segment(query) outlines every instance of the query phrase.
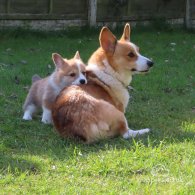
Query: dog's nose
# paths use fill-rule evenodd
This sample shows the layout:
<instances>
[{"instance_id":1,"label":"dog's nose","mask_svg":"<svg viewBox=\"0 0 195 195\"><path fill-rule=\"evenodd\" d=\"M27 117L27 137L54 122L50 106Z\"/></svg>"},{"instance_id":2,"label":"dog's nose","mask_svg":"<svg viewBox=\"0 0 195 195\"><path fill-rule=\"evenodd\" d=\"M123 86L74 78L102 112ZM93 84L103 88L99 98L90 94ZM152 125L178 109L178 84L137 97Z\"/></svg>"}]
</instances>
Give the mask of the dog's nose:
<instances>
[{"instance_id":1,"label":"dog's nose","mask_svg":"<svg viewBox=\"0 0 195 195\"><path fill-rule=\"evenodd\" d=\"M80 82L80 84L85 84L86 81L83 79L81 79Z\"/></svg>"},{"instance_id":2,"label":"dog's nose","mask_svg":"<svg viewBox=\"0 0 195 195\"><path fill-rule=\"evenodd\" d=\"M148 66L151 67L152 67L154 63L153 62L153 61L148 60L147 63Z\"/></svg>"}]
</instances>

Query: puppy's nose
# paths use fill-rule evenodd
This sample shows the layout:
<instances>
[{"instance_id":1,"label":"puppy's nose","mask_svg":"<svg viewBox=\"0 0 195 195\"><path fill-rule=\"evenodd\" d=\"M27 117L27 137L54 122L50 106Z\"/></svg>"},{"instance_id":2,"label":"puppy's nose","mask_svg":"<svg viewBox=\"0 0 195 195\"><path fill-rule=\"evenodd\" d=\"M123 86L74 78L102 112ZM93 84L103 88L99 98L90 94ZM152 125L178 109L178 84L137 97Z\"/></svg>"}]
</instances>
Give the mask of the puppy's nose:
<instances>
[{"instance_id":1,"label":"puppy's nose","mask_svg":"<svg viewBox=\"0 0 195 195\"><path fill-rule=\"evenodd\" d=\"M83 79L81 79L80 82L80 84L85 84L86 81Z\"/></svg>"},{"instance_id":2,"label":"puppy's nose","mask_svg":"<svg viewBox=\"0 0 195 195\"><path fill-rule=\"evenodd\" d=\"M153 62L153 61L148 60L147 63L148 66L151 67L152 67L154 63Z\"/></svg>"}]
</instances>

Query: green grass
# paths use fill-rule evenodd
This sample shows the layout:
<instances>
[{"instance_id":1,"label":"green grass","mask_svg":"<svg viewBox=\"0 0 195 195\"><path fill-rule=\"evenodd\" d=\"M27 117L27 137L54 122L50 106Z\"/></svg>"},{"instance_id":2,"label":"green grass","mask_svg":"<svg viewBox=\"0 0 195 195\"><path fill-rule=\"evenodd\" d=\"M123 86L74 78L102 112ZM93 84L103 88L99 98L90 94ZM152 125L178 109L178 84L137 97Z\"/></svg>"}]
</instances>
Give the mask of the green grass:
<instances>
[{"instance_id":1,"label":"green grass","mask_svg":"<svg viewBox=\"0 0 195 195\"><path fill-rule=\"evenodd\" d=\"M194 194L194 177L195 145L194 141L195 127L195 40L194 34L180 30L165 32L133 30L131 39L139 46L143 55L154 58L155 65L150 74L134 76L132 84L134 91L130 91L132 97L126 113L129 125L133 129L150 127L153 131L146 136L129 140L125 140L120 137L89 145L74 141L61 139L55 131L52 126L43 125L40 121L40 114L33 121L27 122L22 120L22 106L27 92L26 87L30 85L32 75L36 73L44 77L53 70L53 64L51 60L51 52L58 52L63 56L69 58L73 56L76 50L80 51L81 56L85 62L98 46L98 31L91 31L81 32L42 33L15 31L5 31L0 33L0 166L0 194ZM173 41L176 45L170 45ZM47 64L52 65L50 69Z\"/></svg>"}]
</instances>

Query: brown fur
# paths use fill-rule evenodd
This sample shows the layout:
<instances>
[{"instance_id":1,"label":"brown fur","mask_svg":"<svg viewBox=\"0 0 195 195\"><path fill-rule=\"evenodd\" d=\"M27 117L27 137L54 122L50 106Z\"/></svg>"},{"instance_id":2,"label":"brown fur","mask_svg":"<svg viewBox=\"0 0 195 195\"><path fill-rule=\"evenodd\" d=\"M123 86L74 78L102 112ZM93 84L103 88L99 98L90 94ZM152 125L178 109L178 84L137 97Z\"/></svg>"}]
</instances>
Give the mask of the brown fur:
<instances>
[{"instance_id":1,"label":"brown fur","mask_svg":"<svg viewBox=\"0 0 195 195\"><path fill-rule=\"evenodd\" d=\"M120 135L124 135L129 129L124 114L129 98L128 92L126 88L131 80L132 70L137 67L135 62L138 57L138 48L130 44L130 26L127 24L124 29L121 39L117 41L114 35L105 27L101 30L100 37L100 48L93 53L89 60L87 68L87 78L88 82L87 85L77 86L71 86L63 90L56 99L55 103L52 110L52 116L56 129L62 137L78 137L89 143L96 141L100 139L108 138ZM136 56L130 57L128 56L129 52L133 52ZM110 82L109 78L113 79Z\"/></svg>"},{"instance_id":2,"label":"brown fur","mask_svg":"<svg viewBox=\"0 0 195 195\"><path fill-rule=\"evenodd\" d=\"M48 83L48 77L45 78L37 81L34 81L30 89L25 102L23 106L24 111L25 110L29 104L33 104L39 107L41 107L42 103L42 96L46 83ZM50 94L52 97L52 93L47 93ZM50 99L49 97L48 99Z\"/></svg>"},{"instance_id":3,"label":"brown fur","mask_svg":"<svg viewBox=\"0 0 195 195\"><path fill-rule=\"evenodd\" d=\"M79 86L72 86L67 88L63 90L57 98L52 114L53 116L54 124L58 132L64 137L78 137L85 141L89 143L101 139L111 137L122 134L127 130L127 128L123 113L119 111L116 107L115 103L112 98L106 90L97 83L92 80L88 76L88 81L87 85Z\"/></svg>"}]
</instances>

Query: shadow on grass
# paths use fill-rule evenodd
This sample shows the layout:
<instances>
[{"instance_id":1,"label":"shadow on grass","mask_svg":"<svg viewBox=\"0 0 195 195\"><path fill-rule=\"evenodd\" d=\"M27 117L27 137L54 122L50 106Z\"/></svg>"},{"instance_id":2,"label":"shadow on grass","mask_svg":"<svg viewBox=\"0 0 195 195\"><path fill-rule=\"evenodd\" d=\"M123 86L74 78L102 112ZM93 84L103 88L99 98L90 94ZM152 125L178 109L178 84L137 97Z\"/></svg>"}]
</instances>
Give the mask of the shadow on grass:
<instances>
[{"instance_id":1,"label":"shadow on grass","mask_svg":"<svg viewBox=\"0 0 195 195\"><path fill-rule=\"evenodd\" d=\"M45 157L51 161L60 160L67 160L72 159L80 155L80 153L87 155L93 153L98 153L103 151L112 150L127 150L131 152L135 151L139 146L154 148L152 147L158 147L163 140L165 144L169 144L187 141L193 141L195 135L192 131L186 132L177 129L177 132L161 132L153 130L147 135L138 137L134 139L126 140L120 137L115 138L111 139L103 140L93 144L86 144L78 140L66 139L61 138L55 131L53 127L42 124L41 125L39 121L25 122L19 119L16 128L15 124L12 124L12 128L9 131L1 129L1 141L2 145L5 150L0 159L0 166L1 174L11 173L15 175L19 173L38 174L41 169L41 165L35 161L30 158L32 156Z\"/></svg>"},{"instance_id":2,"label":"shadow on grass","mask_svg":"<svg viewBox=\"0 0 195 195\"><path fill-rule=\"evenodd\" d=\"M20 174L25 172L25 173L30 175L31 174L37 174L39 173L41 169L39 164L30 160L26 160L25 158L17 157L18 156L13 157L9 154L1 154L0 157L0 176L6 175L7 174L20 175Z\"/></svg>"}]
</instances>

